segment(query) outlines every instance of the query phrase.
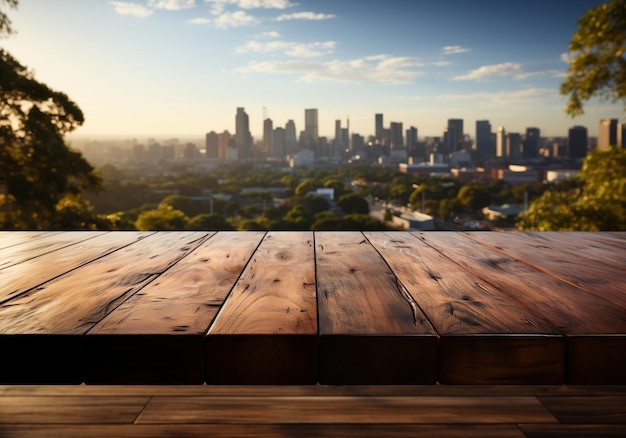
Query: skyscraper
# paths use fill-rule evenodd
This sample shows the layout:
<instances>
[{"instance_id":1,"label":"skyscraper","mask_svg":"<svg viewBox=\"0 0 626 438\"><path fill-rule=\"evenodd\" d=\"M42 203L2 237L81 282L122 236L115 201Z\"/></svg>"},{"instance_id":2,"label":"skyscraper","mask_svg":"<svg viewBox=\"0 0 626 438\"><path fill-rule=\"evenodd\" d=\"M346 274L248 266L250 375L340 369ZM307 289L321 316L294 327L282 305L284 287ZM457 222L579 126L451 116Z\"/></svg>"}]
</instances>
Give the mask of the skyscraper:
<instances>
[{"instance_id":1,"label":"skyscraper","mask_svg":"<svg viewBox=\"0 0 626 438\"><path fill-rule=\"evenodd\" d=\"M243 107L238 107L236 117L235 146L239 155L239 158L248 157L250 156L252 145L252 139L249 127L249 118Z\"/></svg>"},{"instance_id":2,"label":"skyscraper","mask_svg":"<svg viewBox=\"0 0 626 438\"><path fill-rule=\"evenodd\" d=\"M522 139L520 133L508 133L506 136L506 149L507 153L506 157L512 160L519 160L522 156Z\"/></svg>"},{"instance_id":3,"label":"skyscraper","mask_svg":"<svg viewBox=\"0 0 626 438\"><path fill-rule=\"evenodd\" d=\"M611 146L618 144L618 119L603 119L599 121L598 140L598 149L607 149Z\"/></svg>"},{"instance_id":4,"label":"skyscraper","mask_svg":"<svg viewBox=\"0 0 626 438\"><path fill-rule=\"evenodd\" d=\"M274 142L273 138L274 134L273 122L270 118L266 118L263 123L263 148L264 152L271 153L272 149L273 151Z\"/></svg>"},{"instance_id":5,"label":"skyscraper","mask_svg":"<svg viewBox=\"0 0 626 438\"><path fill-rule=\"evenodd\" d=\"M205 158L218 158L219 154L219 136L214 130L206 134L205 147Z\"/></svg>"},{"instance_id":6,"label":"skyscraper","mask_svg":"<svg viewBox=\"0 0 626 438\"><path fill-rule=\"evenodd\" d=\"M290 119L286 124L285 129L285 151L287 155L292 155L296 153L297 147L297 138L295 125L294 121Z\"/></svg>"},{"instance_id":7,"label":"skyscraper","mask_svg":"<svg viewBox=\"0 0 626 438\"><path fill-rule=\"evenodd\" d=\"M568 156L571 158L583 158L587 154L588 142L588 135L587 128L580 126L575 126L570 128L568 134Z\"/></svg>"},{"instance_id":8,"label":"skyscraper","mask_svg":"<svg viewBox=\"0 0 626 438\"><path fill-rule=\"evenodd\" d=\"M305 133L308 138L313 144L316 143L319 137L318 124L318 109L305 109Z\"/></svg>"},{"instance_id":9,"label":"skyscraper","mask_svg":"<svg viewBox=\"0 0 626 438\"><path fill-rule=\"evenodd\" d=\"M464 129L463 128L463 119L448 119L447 131L448 135L448 153L456 152L463 148Z\"/></svg>"},{"instance_id":10,"label":"skyscraper","mask_svg":"<svg viewBox=\"0 0 626 438\"><path fill-rule=\"evenodd\" d=\"M281 127L274 128L272 139L271 155L280 158L284 158L286 154L286 137L285 133L286 133L285 129Z\"/></svg>"},{"instance_id":11,"label":"skyscraper","mask_svg":"<svg viewBox=\"0 0 626 438\"><path fill-rule=\"evenodd\" d=\"M403 124L400 122L390 122L390 149L402 149L404 144L403 139Z\"/></svg>"},{"instance_id":12,"label":"skyscraper","mask_svg":"<svg viewBox=\"0 0 626 438\"><path fill-rule=\"evenodd\" d=\"M476 122L476 149L479 155L483 157L489 157L496 155L495 143L494 145L492 138L491 125L488 120L480 120Z\"/></svg>"},{"instance_id":13,"label":"skyscraper","mask_svg":"<svg viewBox=\"0 0 626 438\"><path fill-rule=\"evenodd\" d=\"M382 140L384 134L383 133L383 114L375 114L375 138L379 140Z\"/></svg>"},{"instance_id":14,"label":"skyscraper","mask_svg":"<svg viewBox=\"0 0 626 438\"><path fill-rule=\"evenodd\" d=\"M499 127L497 131L496 138L496 157L508 158L506 139L506 132L504 127Z\"/></svg>"},{"instance_id":15,"label":"skyscraper","mask_svg":"<svg viewBox=\"0 0 626 438\"><path fill-rule=\"evenodd\" d=\"M540 128L528 127L526 130L526 134L523 145L523 157L527 159L531 158L535 158L538 156L540 135Z\"/></svg>"}]
</instances>

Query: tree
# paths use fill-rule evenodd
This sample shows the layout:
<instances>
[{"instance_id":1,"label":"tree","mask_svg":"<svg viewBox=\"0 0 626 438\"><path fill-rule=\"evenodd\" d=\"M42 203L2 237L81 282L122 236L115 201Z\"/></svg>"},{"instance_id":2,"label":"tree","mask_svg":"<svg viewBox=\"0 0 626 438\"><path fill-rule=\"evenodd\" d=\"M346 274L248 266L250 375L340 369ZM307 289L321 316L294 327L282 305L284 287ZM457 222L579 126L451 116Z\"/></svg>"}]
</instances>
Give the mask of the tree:
<instances>
[{"instance_id":1,"label":"tree","mask_svg":"<svg viewBox=\"0 0 626 438\"><path fill-rule=\"evenodd\" d=\"M567 181L556 186L531 203L528 210L518 218L518 227L525 230L554 231L626 231L626 149L614 146L606 150L595 150L586 156L583 162L583 167L576 181Z\"/></svg>"},{"instance_id":2,"label":"tree","mask_svg":"<svg viewBox=\"0 0 626 438\"><path fill-rule=\"evenodd\" d=\"M457 194L457 198L460 204L473 210L478 210L488 205L491 201L491 197L487 189L473 184L469 184L462 187Z\"/></svg>"},{"instance_id":3,"label":"tree","mask_svg":"<svg viewBox=\"0 0 626 438\"><path fill-rule=\"evenodd\" d=\"M58 211L66 200L70 198L74 209L81 208L82 223L97 223L97 217L89 218L90 209L80 199L82 192L89 190L96 191L102 189L102 183L94 168L78 152L71 149L65 144L64 136L84 123L83 114L78 106L63 93L53 90L35 79L32 73L5 50L0 47L0 183L4 190L0 197L0 228L63 228L58 219ZM14 31L5 13L0 13L0 36L10 35ZM17 0L0 0L11 7L17 7Z\"/></svg>"},{"instance_id":4,"label":"tree","mask_svg":"<svg viewBox=\"0 0 626 438\"><path fill-rule=\"evenodd\" d=\"M189 218L184 213L169 206L159 206L158 209L147 211L140 214L135 224L136 228L141 231L166 230L180 230L188 228Z\"/></svg>"},{"instance_id":5,"label":"tree","mask_svg":"<svg viewBox=\"0 0 626 438\"><path fill-rule=\"evenodd\" d=\"M603 100L609 100L613 102L623 101L626 108L626 0L611 0L606 3L591 9L582 16L578 23L578 29L572 37L569 46L569 65L565 79L561 84L560 89L561 95L570 96L565 112L572 117L583 115L583 102L595 96Z\"/></svg>"},{"instance_id":6,"label":"tree","mask_svg":"<svg viewBox=\"0 0 626 438\"><path fill-rule=\"evenodd\" d=\"M339 198L337 204L345 214L369 214L369 205L366 199L356 193L349 193L344 195Z\"/></svg>"}]
</instances>

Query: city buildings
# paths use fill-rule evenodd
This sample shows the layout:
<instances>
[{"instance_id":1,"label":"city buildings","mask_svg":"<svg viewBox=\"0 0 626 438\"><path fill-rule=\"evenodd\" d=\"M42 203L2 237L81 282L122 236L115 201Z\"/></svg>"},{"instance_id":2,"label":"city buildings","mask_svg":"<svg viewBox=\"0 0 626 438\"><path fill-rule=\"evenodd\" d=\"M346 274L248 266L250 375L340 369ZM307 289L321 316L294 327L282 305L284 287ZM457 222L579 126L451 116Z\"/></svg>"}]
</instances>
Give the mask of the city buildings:
<instances>
[{"instance_id":1,"label":"city buildings","mask_svg":"<svg viewBox=\"0 0 626 438\"><path fill-rule=\"evenodd\" d=\"M603 149L607 149L613 145L618 145L618 119L603 119L599 121L598 136L598 148Z\"/></svg>"},{"instance_id":2,"label":"city buildings","mask_svg":"<svg viewBox=\"0 0 626 438\"><path fill-rule=\"evenodd\" d=\"M570 128L568 132L568 156L571 158L575 158L579 159L584 157L587 153L588 145L588 135L587 128L580 126L575 126Z\"/></svg>"}]
</instances>

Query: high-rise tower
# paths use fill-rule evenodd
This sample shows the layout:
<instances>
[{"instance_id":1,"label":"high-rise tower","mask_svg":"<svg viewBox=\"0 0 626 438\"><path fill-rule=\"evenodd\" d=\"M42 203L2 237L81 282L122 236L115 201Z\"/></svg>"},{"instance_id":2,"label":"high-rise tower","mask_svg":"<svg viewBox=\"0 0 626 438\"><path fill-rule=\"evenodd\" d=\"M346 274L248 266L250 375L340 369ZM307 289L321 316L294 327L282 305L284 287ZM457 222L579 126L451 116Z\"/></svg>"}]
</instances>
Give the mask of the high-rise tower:
<instances>
[{"instance_id":1,"label":"high-rise tower","mask_svg":"<svg viewBox=\"0 0 626 438\"><path fill-rule=\"evenodd\" d=\"M252 139L249 127L249 118L243 107L238 107L237 110L236 117L235 146L240 158L249 157L251 152L252 144Z\"/></svg>"},{"instance_id":2,"label":"high-rise tower","mask_svg":"<svg viewBox=\"0 0 626 438\"><path fill-rule=\"evenodd\" d=\"M463 119L448 119L447 131L448 135L448 153L456 152L463 148L464 129L463 128Z\"/></svg>"},{"instance_id":3,"label":"high-rise tower","mask_svg":"<svg viewBox=\"0 0 626 438\"><path fill-rule=\"evenodd\" d=\"M586 127L580 126L575 126L570 128L568 134L568 156L571 158L581 158L585 157L587 153L588 141L588 132Z\"/></svg>"},{"instance_id":4,"label":"high-rise tower","mask_svg":"<svg viewBox=\"0 0 626 438\"><path fill-rule=\"evenodd\" d=\"M319 136L318 117L318 109L305 109L305 133L308 138L308 140L314 143L318 140Z\"/></svg>"},{"instance_id":5,"label":"high-rise tower","mask_svg":"<svg viewBox=\"0 0 626 438\"><path fill-rule=\"evenodd\" d=\"M496 150L492 138L491 123L487 120L480 120L476 122L476 149L479 155L483 157L491 157L496 155Z\"/></svg>"},{"instance_id":6,"label":"high-rise tower","mask_svg":"<svg viewBox=\"0 0 626 438\"><path fill-rule=\"evenodd\" d=\"M611 146L618 144L618 119L603 119L599 121L598 140L598 149L607 149Z\"/></svg>"},{"instance_id":7,"label":"high-rise tower","mask_svg":"<svg viewBox=\"0 0 626 438\"><path fill-rule=\"evenodd\" d=\"M378 113L380 114L375 114L375 138L379 140L382 140L384 134L383 131L383 114Z\"/></svg>"}]
</instances>

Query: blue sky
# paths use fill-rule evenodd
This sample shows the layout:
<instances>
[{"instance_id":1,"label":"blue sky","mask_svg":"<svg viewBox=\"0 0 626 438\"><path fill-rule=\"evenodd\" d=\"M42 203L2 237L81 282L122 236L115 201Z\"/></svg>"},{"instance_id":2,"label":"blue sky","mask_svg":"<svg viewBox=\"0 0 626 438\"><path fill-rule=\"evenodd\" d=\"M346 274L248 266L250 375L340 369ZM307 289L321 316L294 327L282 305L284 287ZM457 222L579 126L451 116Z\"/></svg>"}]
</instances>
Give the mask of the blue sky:
<instances>
[{"instance_id":1,"label":"blue sky","mask_svg":"<svg viewBox=\"0 0 626 438\"><path fill-rule=\"evenodd\" d=\"M621 106L595 101L586 104L584 116L574 119L564 116L565 98L557 95L567 64L563 56L581 15L602 0L380 0L21 0L17 10L8 12L18 33L0 43L33 71L38 79L67 94L84 110L86 122L75 135L199 137L212 130L234 132L236 107L244 107L249 115L252 134L258 138L262 133L263 109L278 127L293 119L298 131L304 128L304 108L319 108L320 135L334 136L334 120L350 118L350 130L366 136L374 133L374 113L383 113L386 127L392 121L418 127L419 137L440 135L449 118L464 118L466 133L474 137L476 120L490 119L494 131L501 125L509 132L524 132L529 125L539 127L545 136L566 136L568 127L582 124L595 136L600 118L626 118Z\"/></svg>"}]
</instances>

